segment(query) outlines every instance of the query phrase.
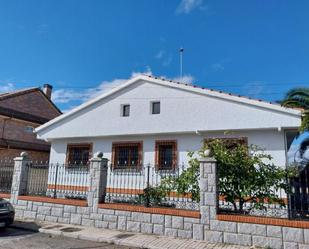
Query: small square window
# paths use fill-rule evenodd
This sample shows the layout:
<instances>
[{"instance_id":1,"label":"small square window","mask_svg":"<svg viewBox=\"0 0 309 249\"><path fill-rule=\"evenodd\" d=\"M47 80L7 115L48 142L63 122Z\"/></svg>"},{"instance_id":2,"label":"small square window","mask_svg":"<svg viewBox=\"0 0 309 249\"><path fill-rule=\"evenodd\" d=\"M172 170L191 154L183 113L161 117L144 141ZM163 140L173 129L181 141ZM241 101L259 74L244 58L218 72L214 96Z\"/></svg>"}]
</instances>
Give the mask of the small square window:
<instances>
[{"instance_id":1,"label":"small square window","mask_svg":"<svg viewBox=\"0 0 309 249\"><path fill-rule=\"evenodd\" d=\"M128 117L130 114L130 105L123 105L122 108L122 116L124 117Z\"/></svg>"},{"instance_id":2,"label":"small square window","mask_svg":"<svg viewBox=\"0 0 309 249\"><path fill-rule=\"evenodd\" d=\"M160 102L152 102L152 114L160 114Z\"/></svg>"},{"instance_id":3,"label":"small square window","mask_svg":"<svg viewBox=\"0 0 309 249\"><path fill-rule=\"evenodd\" d=\"M29 133L33 133L34 131L34 127L30 126L26 126L25 129L26 132Z\"/></svg>"}]
</instances>

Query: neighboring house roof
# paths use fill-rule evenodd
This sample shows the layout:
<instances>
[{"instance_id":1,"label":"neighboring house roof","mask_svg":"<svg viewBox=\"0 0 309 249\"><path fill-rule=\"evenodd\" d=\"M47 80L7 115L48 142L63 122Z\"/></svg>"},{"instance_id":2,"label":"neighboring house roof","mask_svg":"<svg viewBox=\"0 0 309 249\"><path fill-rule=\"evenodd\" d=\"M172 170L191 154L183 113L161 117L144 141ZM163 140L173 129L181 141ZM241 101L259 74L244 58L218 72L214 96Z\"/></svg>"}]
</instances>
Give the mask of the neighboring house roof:
<instances>
[{"instance_id":1,"label":"neighboring house roof","mask_svg":"<svg viewBox=\"0 0 309 249\"><path fill-rule=\"evenodd\" d=\"M27 94L33 92L40 92L52 106L54 108L60 113L58 114L62 114L61 110L48 98L40 88L36 87L34 87L30 88L22 89L10 92L0 94L0 103L3 100L10 99L8 98L13 98L18 96Z\"/></svg>"},{"instance_id":2,"label":"neighboring house roof","mask_svg":"<svg viewBox=\"0 0 309 249\"><path fill-rule=\"evenodd\" d=\"M6 99L12 97L19 95L28 93L29 92L33 92L31 91L36 90L39 88L33 87L31 88L27 88L13 91L4 93L0 93L0 100Z\"/></svg>"}]
</instances>

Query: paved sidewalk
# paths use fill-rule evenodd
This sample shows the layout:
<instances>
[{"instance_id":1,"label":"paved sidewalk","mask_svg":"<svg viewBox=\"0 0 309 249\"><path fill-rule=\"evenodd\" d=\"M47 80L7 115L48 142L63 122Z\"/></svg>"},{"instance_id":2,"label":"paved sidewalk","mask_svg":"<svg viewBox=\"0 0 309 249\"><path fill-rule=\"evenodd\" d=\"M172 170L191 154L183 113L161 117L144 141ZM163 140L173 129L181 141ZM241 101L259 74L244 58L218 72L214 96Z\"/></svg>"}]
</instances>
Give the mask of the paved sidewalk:
<instances>
[{"instance_id":1,"label":"paved sidewalk","mask_svg":"<svg viewBox=\"0 0 309 249\"><path fill-rule=\"evenodd\" d=\"M224 244L216 244L203 241L197 241L190 239L183 239L152 235L148 235L139 233L132 233L120 231L98 228L55 223L46 222L38 223L40 232L52 235L68 237L99 242L105 242L118 245L140 248L155 249L224 249L247 249L251 247ZM27 226L27 222L17 222L15 226L26 228ZM30 226L34 227L33 222L29 222Z\"/></svg>"}]
</instances>

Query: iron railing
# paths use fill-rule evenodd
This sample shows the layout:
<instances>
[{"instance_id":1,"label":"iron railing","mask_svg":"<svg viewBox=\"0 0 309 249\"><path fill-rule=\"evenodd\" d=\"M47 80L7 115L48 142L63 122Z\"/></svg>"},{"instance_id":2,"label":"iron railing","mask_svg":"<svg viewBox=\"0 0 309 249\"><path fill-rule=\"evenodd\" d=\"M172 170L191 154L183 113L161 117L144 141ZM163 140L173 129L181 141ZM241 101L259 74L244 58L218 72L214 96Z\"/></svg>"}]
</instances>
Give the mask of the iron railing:
<instances>
[{"instance_id":1,"label":"iron railing","mask_svg":"<svg viewBox=\"0 0 309 249\"><path fill-rule=\"evenodd\" d=\"M25 189L22 189L22 194L26 195L41 196L45 196L47 192L48 184L48 177L49 167L48 163L44 163L32 162L27 164L26 163L24 175L26 182L26 184Z\"/></svg>"},{"instance_id":2,"label":"iron railing","mask_svg":"<svg viewBox=\"0 0 309 249\"><path fill-rule=\"evenodd\" d=\"M288 218L288 211L289 207L288 202L288 197L284 190L282 189L277 192L277 194L281 202L285 203L284 207L278 202L269 203L267 200L263 200L265 201L264 208L254 208L254 203L251 201L246 202L243 206L243 211L242 209L241 214L249 215L254 216L273 217L276 218ZM239 213L239 202L236 201L236 205L238 210L236 212L234 205L230 202L226 201L223 196L218 196L218 213L223 213L228 214ZM247 199L250 199L249 195Z\"/></svg>"},{"instance_id":3,"label":"iron railing","mask_svg":"<svg viewBox=\"0 0 309 249\"><path fill-rule=\"evenodd\" d=\"M0 160L0 193L7 193L7 194L11 192L12 182L13 175L14 169L14 161L12 160Z\"/></svg>"},{"instance_id":4,"label":"iron railing","mask_svg":"<svg viewBox=\"0 0 309 249\"><path fill-rule=\"evenodd\" d=\"M309 165L300 170L296 177L290 178L286 180L289 186L288 190L281 189L276 191L277 196L280 201L275 202L271 203L267 202L267 197L265 200L264 208L261 209L253 208L254 203L249 201L244 204L243 214L249 215L282 218L296 219L303 220L309 220ZM224 196L218 196L218 213L233 213L235 210L234 206L231 203L224 200ZM236 202L237 207L239 207L239 202ZM251 199L249 195L247 199Z\"/></svg>"},{"instance_id":5,"label":"iron railing","mask_svg":"<svg viewBox=\"0 0 309 249\"><path fill-rule=\"evenodd\" d=\"M292 219L304 219L308 220L309 218L309 164L306 165L299 173L297 177L290 178L289 181L291 189L289 196L288 202L289 206L289 217Z\"/></svg>"},{"instance_id":6,"label":"iron railing","mask_svg":"<svg viewBox=\"0 0 309 249\"><path fill-rule=\"evenodd\" d=\"M84 199L86 199L89 183L89 165L73 164L58 164L60 163L52 164L34 164L32 163L27 165L26 169L27 181L27 186L24 195L39 196L45 196L55 198Z\"/></svg>"},{"instance_id":7,"label":"iron railing","mask_svg":"<svg viewBox=\"0 0 309 249\"><path fill-rule=\"evenodd\" d=\"M184 209L199 210L199 201L193 201L191 193L178 193L177 190L172 187L168 189L166 187L166 182L173 182L179 177L186 167L182 165L174 168L161 170L153 165L148 164L134 167L122 167L111 165L108 166L107 173L107 184L104 202L109 203L123 203L136 205L170 207ZM165 182L165 187L162 186Z\"/></svg>"}]
</instances>

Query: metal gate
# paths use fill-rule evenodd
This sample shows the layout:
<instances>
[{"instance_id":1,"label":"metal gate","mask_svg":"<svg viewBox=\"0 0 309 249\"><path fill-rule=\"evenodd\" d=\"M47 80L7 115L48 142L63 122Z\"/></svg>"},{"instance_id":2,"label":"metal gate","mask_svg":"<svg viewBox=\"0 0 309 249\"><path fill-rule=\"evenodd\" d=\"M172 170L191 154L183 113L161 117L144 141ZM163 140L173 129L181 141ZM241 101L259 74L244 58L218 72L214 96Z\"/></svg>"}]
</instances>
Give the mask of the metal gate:
<instances>
[{"instance_id":1,"label":"metal gate","mask_svg":"<svg viewBox=\"0 0 309 249\"><path fill-rule=\"evenodd\" d=\"M10 160L2 160L4 161L0 161L0 193L10 193L11 191L12 181L14 169L14 161Z\"/></svg>"},{"instance_id":2,"label":"metal gate","mask_svg":"<svg viewBox=\"0 0 309 249\"><path fill-rule=\"evenodd\" d=\"M290 179L291 192L289 196L289 214L290 218L295 219L309 219L309 193L308 189L309 185L309 165L308 165L300 171L298 176Z\"/></svg>"}]
</instances>

